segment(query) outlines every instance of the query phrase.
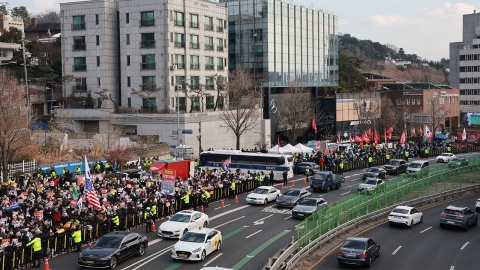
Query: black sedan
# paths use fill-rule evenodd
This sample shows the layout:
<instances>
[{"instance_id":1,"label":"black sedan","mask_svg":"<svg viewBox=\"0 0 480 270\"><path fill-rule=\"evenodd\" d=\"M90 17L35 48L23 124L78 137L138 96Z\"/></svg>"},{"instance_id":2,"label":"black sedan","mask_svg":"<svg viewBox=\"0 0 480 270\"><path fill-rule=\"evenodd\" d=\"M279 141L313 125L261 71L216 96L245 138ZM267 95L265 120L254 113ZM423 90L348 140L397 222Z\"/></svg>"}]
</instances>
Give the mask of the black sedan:
<instances>
[{"instance_id":1,"label":"black sedan","mask_svg":"<svg viewBox=\"0 0 480 270\"><path fill-rule=\"evenodd\" d=\"M296 164L294 172L297 174L305 174L306 168L308 168L310 172L309 175L312 175L314 172L319 170L320 169L319 165L313 162L302 162L298 164Z\"/></svg>"},{"instance_id":2,"label":"black sedan","mask_svg":"<svg viewBox=\"0 0 480 270\"><path fill-rule=\"evenodd\" d=\"M276 203L277 207L293 208L300 200L311 195L311 192L310 192L305 189L290 189L288 190L287 190L278 198Z\"/></svg>"},{"instance_id":3,"label":"black sedan","mask_svg":"<svg viewBox=\"0 0 480 270\"><path fill-rule=\"evenodd\" d=\"M370 168L366 170L366 171L362 176L362 181L364 181L368 178L376 178L385 179L387 174L385 170L380 168Z\"/></svg>"},{"instance_id":4,"label":"black sedan","mask_svg":"<svg viewBox=\"0 0 480 270\"><path fill-rule=\"evenodd\" d=\"M117 265L117 263L126 259L134 255L143 256L148 245L148 241L146 236L131 232L120 231L118 232L113 232L105 235L98 239L92 246L81 251L78 258L78 264L80 267L99 268L105 268L114 269Z\"/></svg>"},{"instance_id":5,"label":"black sedan","mask_svg":"<svg viewBox=\"0 0 480 270\"><path fill-rule=\"evenodd\" d=\"M380 256L380 245L371 239L367 238L353 237L348 237L345 241L337 253L338 263L341 265L345 264L349 264L365 266L369 268L371 267L373 259Z\"/></svg>"}]
</instances>

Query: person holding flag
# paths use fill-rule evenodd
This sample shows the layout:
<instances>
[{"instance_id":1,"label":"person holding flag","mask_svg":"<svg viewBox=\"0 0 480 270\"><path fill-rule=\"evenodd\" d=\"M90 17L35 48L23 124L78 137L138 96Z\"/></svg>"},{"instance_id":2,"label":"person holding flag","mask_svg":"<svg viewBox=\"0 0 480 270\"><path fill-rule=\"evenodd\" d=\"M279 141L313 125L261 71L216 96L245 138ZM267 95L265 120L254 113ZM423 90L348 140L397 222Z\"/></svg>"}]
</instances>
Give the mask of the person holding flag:
<instances>
[{"instance_id":1,"label":"person holding flag","mask_svg":"<svg viewBox=\"0 0 480 270\"><path fill-rule=\"evenodd\" d=\"M85 165L84 163L85 169L85 193L88 204L94 207L95 209L100 210L102 209L101 205L99 201L99 197L93 187L93 184L91 179L89 166L88 163L86 156L85 157Z\"/></svg>"},{"instance_id":2,"label":"person holding flag","mask_svg":"<svg viewBox=\"0 0 480 270\"><path fill-rule=\"evenodd\" d=\"M225 160L222 164L222 168L226 171L228 171L229 166L230 168L231 162L231 156Z\"/></svg>"},{"instance_id":3,"label":"person holding flag","mask_svg":"<svg viewBox=\"0 0 480 270\"><path fill-rule=\"evenodd\" d=\"M462 141L465 141L467 138L466 130L464 126L464 129L462 135Z\"/></svg>"}]
</instances>

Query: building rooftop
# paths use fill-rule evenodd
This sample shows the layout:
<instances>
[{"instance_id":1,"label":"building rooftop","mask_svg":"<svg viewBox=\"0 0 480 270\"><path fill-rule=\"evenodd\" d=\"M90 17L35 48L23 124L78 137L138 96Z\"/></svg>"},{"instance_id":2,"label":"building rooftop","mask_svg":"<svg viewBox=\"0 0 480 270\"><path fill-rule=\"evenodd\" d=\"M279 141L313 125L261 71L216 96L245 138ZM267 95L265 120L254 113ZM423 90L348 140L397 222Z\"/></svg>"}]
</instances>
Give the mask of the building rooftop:
<instances>
[{"instance_id":1,"label":"building rooftop","mask_svg":"<svg viewBox=\"0 0 480 270\"><path fill-rule=\"evenodd\" d=\"M363 76L367 79L383 79L388 80L393 79L395 78L384 76L379 74L369 73L362 73Z\"/></svg>"},{"instance_id":2,"label":"building rooftop","mask_svg":"<svg viewBox=\"0 0 480 270\"><path fill-rule=\"evenodd\" d=\"M383 90L416 90L441 89L453 89L452 87L445 85L436 85L426 82L409 83L405 83L401 82L403 83L387 84L383 84L382 87Z\"/></svg>"},{"instance_id":3,"label":"building rooftop","mask_svg":"<svg viewBox=\"0 0 480 270\"><path fill-rule=\"evenodd\" d=\"M24 32L36 32L43 31L45 32L49 30L52 31L60 31L61 29L61 24L59 20L55 21L54 21L38 23L36 26L32 25L30 25L24 29Z\"/></svg>"}]
</instances>

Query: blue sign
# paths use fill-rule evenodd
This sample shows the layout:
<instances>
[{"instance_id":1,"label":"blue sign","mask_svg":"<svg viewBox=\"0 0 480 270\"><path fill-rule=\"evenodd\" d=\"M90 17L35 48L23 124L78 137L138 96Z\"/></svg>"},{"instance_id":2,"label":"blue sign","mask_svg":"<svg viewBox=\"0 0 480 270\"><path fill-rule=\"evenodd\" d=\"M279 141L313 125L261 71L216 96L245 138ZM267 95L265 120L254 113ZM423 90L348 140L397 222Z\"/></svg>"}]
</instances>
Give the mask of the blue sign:
<instances>
[{"instance_id":1,"label":"blue sign","mask_svg":"<svg viewBox=\"0 0 480 270\"><path fill-rule=\"evenodd\" d=\"M183 131L182 129L182 134L193 134L193 131L190 129L184 129Z\"/></svg>"},{"instance_id":2,"label":"blue sign","mask_svg":"<svg viewBox=\"0 0 480 270\"><path fill-rule=\"evenodd\" d=\"M175 149L176 147L176 145L170 145L171 150L172 149Z\"/></svg>"},{"instance_id":3,"label":"blue sign","mask_svg":"<svg viewBox=\"0 0 480 270\"><path fill-rule=\"evenodd\" d=\"M48 171L48 169L52 166L58 175L62 175L62 172L64 168L68 169L71 172L76 172L77 166L81 166L80 167L83 172L84 168L84 161L77 161L75 162L69 162L57 163L49 165L40 165L39 164L38 169L43 169L44 171ZM94 166L96 162L101 162L105 164L107 160L103 159L99 159L101 160L88 160L89 165L90 169Z\"/></svg>"}]
</instances>

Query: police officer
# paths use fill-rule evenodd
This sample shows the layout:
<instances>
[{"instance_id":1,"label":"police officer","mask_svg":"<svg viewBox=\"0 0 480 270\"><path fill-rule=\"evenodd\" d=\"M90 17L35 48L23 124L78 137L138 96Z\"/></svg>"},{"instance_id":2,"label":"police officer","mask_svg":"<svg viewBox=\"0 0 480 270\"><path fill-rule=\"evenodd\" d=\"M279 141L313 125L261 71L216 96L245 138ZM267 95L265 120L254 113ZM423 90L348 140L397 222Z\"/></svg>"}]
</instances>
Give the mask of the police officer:
<instances>
[{"instance_id":1,"label":"police officer","mask_svg":"<svg viewBox=\"0 0 480 270\"><path fill-rule=\"evenodd\" d=\"M340 168L339 173L342 174L343 174L344 170L344 165L343 160L340 160L339 167Z\"/></svg>"},{"instance_id":2,"label":"police officer","mask_svg":"<svg viewBox=\"0 0 480 270\"><path fill-rule=\"evenodd\" d=\"M270 186L271 186L275 185L273 183L274 177L274 173L272 170L269 175L269 182Z\"/></svg>"},{"instance_id":3,"label":"police officer","mask_svg":"<svg viewBox=\"0 0 480 270\"><path fill-rule=\"evenodd\" d=\"M387 164L388 163L390 159L390 157L391 157L389 153L387 153L385 157L386 159Z\"/></svg>"},{"instance_id":4,"label":"police officer","mask_svg":"<svg viewBox=\"0 0 480 270\"><path fill-rule=\"evenodd\" d=\"M451 147L449 146L447 146L447 152L450 153L451 151Z\"/></svg>"},{"instance_id":5,"label":"police officer","mask_svg":"<svg viewBox=\"0 0 480 270\"><path fill-rule=\"evenodd\" d=\"M283 184L286 185L287 185L287 178L288 174L286 170L285 170L282 175L283 179Z\"/></svg>"},{"instance_id":6,"label":"police officer","mask_svg":"<svg viewBox=\"0 0 480 270\"><path fill-rule=\"evenodd\" d=\"M183 200L183 205L182 210L186 210L189 209L189 194L187 193L185 194L183 194L185 195L180 198Z\"/></svg>"},{"instance_id":7,"label":"police officer","mask_svg":"<svg viewBox=\"0 0 480 270\"><path fill-rule=\"evenodd\" d=\"M374 157L370 156L368 158L368 166L370 169L373 165L373 158Z\"/></svg>"},{"instance_id":8,"label":"police officer","mask_svg":"<svg viewBox=\"0 0 480 270\"><path fill-rule=\"evenodd\" d=\"M407 150L405 150L405 161L408 162L409 155L409 151Z\"/></svg>"},{"instance_id":9,"label":"police officer","mask_svg":"<svg viewBox=\"0 0 480 270\"><path fill-rule=\"evenodd\" d=\"M77 174L81 174L81 170L80 166L77 166L76 172Z\"/></svg>"},{"instance_id":10,"label":"police officer","mask_svg":"<svg viewBox=\"0 0 480 270\"><path fill-rule=\"evenodd\" d=\"M235 190L236 188L235 183L232 179L232 181L230 185L230 190L231 198L235 198Z\"/></svg>"},{"instance_id":11,"label":"police officer","mask_svg":"<svg viewBox=\"0 0 480 270\"><path fill-rule=\"evenodd\" d=\"M209 191L205 190L203 191L201 197L202 195L203 203L205 208L208 208L209 204L210 195Z\"/></svg>"},{"instance_id":12,"label":"police officer","mask_svg":"<svg viewBox=\"0 0 480 270\"><path fill-rule=\"evenodd\" d=\"M152 219L152 215L150 207L147 207L145 212L143 216L146 223L146 233L150 232L151 231Z\"/></svg>"},{"instance_id":13,"label":"police officer","mask_svg":"<svg viewBox=\"0 0 480 270\"><path fill-rule=\"evenodd\" d=\"M120 221L118 216L117 213L113 213L115 214L112 214L111 220L111 224L113 227L113 231L117 231L119 228L119 223Z\"/></svg>"},{"instance_id":14,"label":"police officer","mask_svg":"<svg viewBox=\"0 0 480 270\"><path fill-rule=\"evenodd\" d=\"M308 167L305 169L306 181L308 182L309 181L310 169Z\"/></svg>"},{"instance_id":15,"label":"police officer","mask_svg":"<svg viewBox=\"0 0 480 270\"><path fill-rule=\"evenodd\" d=\"M81 227L78 225L76 229L71 235L73 239L74 243L76 247L76 252L80 252L81 250L81 242L82 236Z\"/></svg>"},{"instance_id":16,"label":"police officer","mask_svg":"<svg viewBox=\"0 0 480 270\"><path fill-rule=\"evenodd\" d=\"M32 245L33 250L33 254L32 259L34 263L34 266L32 266L36 268L40 268L40 267L42 252L42 248L41 239L39 235L39 233L36 233L34 238L27 244L27 247L31 245Z\"/></svg>"},{"instance_id":17,"label":"police officer","mask_svg":"<svg viewBox=\"0 0 480 270\"><path fill-rule=\"evenodd\" d=\"M157 205L155 204L153 204L151 208L152 217L152 221L154 222L156 217L157 217Z\"/></svg>"},{"instance_id":18,"label":"police officer","mask_svg":"<svg viewBox=\"0 0 480 270\"><path fill-rule=\"evenodd\" d=\"M428 158L429 154L429 149L427 148L426 147L424 151L425 157L426 158Z\"/></svg>"}]
</instances>

